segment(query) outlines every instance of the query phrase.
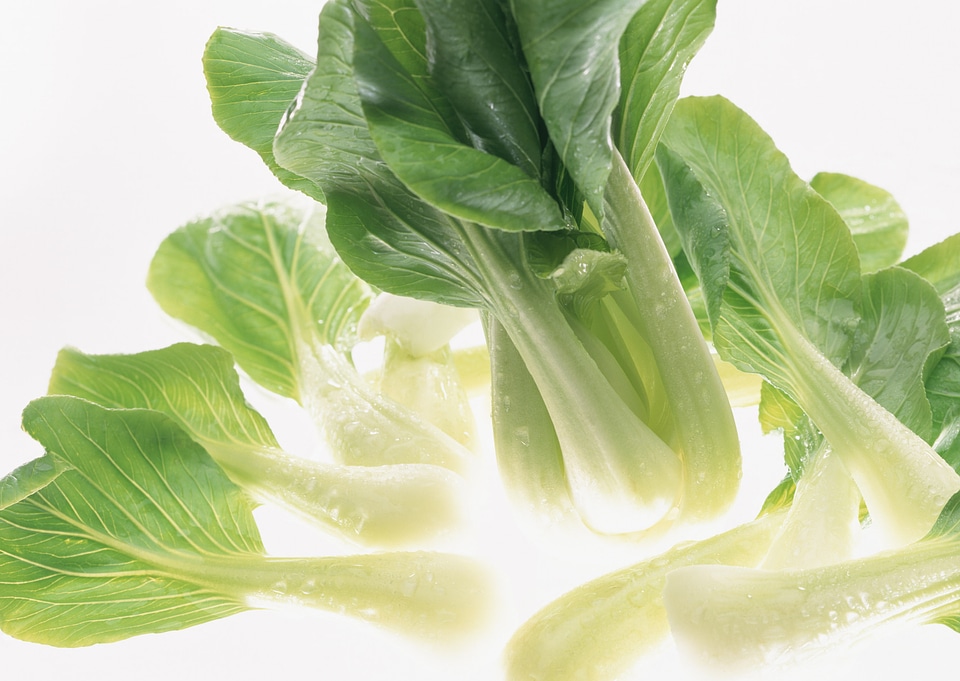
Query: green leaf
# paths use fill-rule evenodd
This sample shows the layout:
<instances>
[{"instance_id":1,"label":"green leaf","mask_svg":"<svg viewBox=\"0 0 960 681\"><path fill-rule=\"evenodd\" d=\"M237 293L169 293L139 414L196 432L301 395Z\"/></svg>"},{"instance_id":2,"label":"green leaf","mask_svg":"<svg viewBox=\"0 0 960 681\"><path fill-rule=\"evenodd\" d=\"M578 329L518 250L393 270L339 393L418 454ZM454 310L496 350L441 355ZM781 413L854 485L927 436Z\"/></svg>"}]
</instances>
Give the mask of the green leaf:
<instances>
[{"instance_id":1,"label":"green leaf","mask_svg":"<svg viewBox=\"0 0 960 681\"><path fill-rule=\"evenodd\" d=\"M619 58L621 87L620 102L613 125L614 141L635 178L643 177L652 160L661 134L666 125L679 94L681 82L686 68L713 29L716 11L716 0L647 0L634 15L620 40Z\"/></svg>"},{"instance_id":2,"label":"green leaf","mask_svg":"<svg viewBox=\"0 0 960 681\"><path fill-rule=\"evenodd\" d=\"M722 98L688 99L678 103L657 159L665 178L674 219L687 247L698 238L714 247L700 249L701 257L692 256L704 287L721 301L711 311L715 345L721 356L744 370L757 372L794 399L822 431L854 477L875 520L900 541L913 541L928 530L946 499L960 487L960 479L933 449L839 370L853 349L861 290L858 255L845 223L830 205L792 172L786 159L753 121ZM723 262L728 276L713 279L702 276L717 258ZM718 210L699 209L713 201Z\"/></svg>"},{"instance_id":3,"label":"green leaf","mask_svg":"<svg viewBox=\"0 0 960 681\"><path fill-rule=\"evenodd\" d=\"M690 227L682 233L686 249L706 291L715 344L723 357L745 370L762 373L781 388L791 385L785 370L792 354L779 337L789 328L812 342L835 365L845 360L859 319L856 310L860 292L860 271L856 249L845 224L835 210L793 172L787 160L753 121L722 98L690 99L680 101L664 142L657 159L674 192L670 200L676 222L679 210ZM695 164L698 172L692 174L684 162ZM745 172L752 168L763 168L763 172Z\"/></svg>"},{"instance_id":4,"label":"green leaf","mask_svg":"<svg viewBox=\"0 0 960 681\"><path fill-rule=\"evenodd\" d=\"M282 451L264 419L245 402L231 356L221 348L182 343L164 349L129 355L86 355L70 348L60 352L51 377L49 393L78 396L109 408L138 408L159 410L172 418L224 468L231 479L262 501L277 504L307 520L353 541L381 546L398 546L430 537L459 521L458 478L440 467L411 464L387 467L346 467L292 456Z\"/></svg>"},{"instance_id":5,"label":"green leaf","mask_svg":"<svg viewBox=\"0 0 960 681\"><path fill-rule=\"evenodd\" d=\"M953 303L957 305L957 292L960 288L960 240L960 232L946 239L903 261L900 266L915 272L931 283L942 297L946 297L952 293ZM960 319L955 316L953 320L956 324ZM953 312L957 312L957 308L953 307Z\"/></svg>"},{"instance_id":6,"label":"green leaf","mask_svg":"<svg viewBox=\"0 0 960 681\"><path fill-rule=\"evenodd\" d=\"M472 265L451 228L451 220L415 197L383 163L367 128L353 76L353 29L358 18L345 2L334 1L325 4L320 16L317 68L308 80L296 108L289 115L274 142L274 153L282 166L321 185L328 205L327 226L329 238L354 273L373 285L391 293L467 307L479 306Z\"/></svg>"},{"instance_id":7,"label":"green leaf","mask_svg":"<svg viewBox=\"0 0 960 681\"><path fill-rule=\"evenodd\" d=\"M281 167L273 156L273 141L286 112L294 101L314 65L312 58L273 34L247 32L221 27L213 33L206 46L203 57L203 67L215 121L230 137L257 152L267 166L284 185L322 200L322 190L313 182Z\"/></svg>"},{"instance_id":8,"label":"green leaf","mask_svg":"<svg viewBox=\"0 0 960 681\"><path fill-rule=\"evenodd\" d=\"M61 646L80 646L187 627L249 609L254 598L258 607L272 602L310 606L349 614L414 635L435 637L461 634L483 622L489 595L486 573L467 558L432 553L391 553L323 558L266 558L252 514L252 503L224 474L203 449L166 415L148 410L109 410L76 397L52 396L33 401L24 412L23 427L47 449L63 469L52 481L42 464L33 467L40 480L22 482L34 491L0 510L0 626L7 634L31 641Z\"/></svg>"},{"instance_id":9,"label":"green leaf","mask_svg":"<svg viewBox=\"0 0 960 681\"><path fill-rule=\"evenodd\" d=\"M48 484L59 476L62 472L68 468L63 462L50 454L47 454L22 465L0 480L0 511L20 501Z\"/></svg>"},{"instance_id":10,"label":"green leaf","mask_svg":"<svg viewBox=\"0 0 960 681\"><path fill-rule=\"evenodd\" d=\"M862 299L862 321L855 336L846 370L856 384L913 431L928 441L933 438L930 404L926 395L924 380L938 361L950 338L944 319L943 306L933 287L920 277L900 268L889 268L864 277L864 295Z\"/></svg>"},{"instance_id":11,"label":"green leaf","mask_svg":"<svg viewBox=\"0 0 960 681\"><path fill-rule=\"evenodd\" d=\"M893 197L886 191L856 178L841 174L820 172L810 182L811 187L832 204L848 226L858 249L862 272L871 272L896 264L900 259L907 241L908 227L907 217Z\"/></svg>"},{"instance_id":12,"label":"green leaf","mask_svg":"<svg viewBox=\"0 0 960 681\"><path fill-rule=\"evenodd\" d=\"M239 205L185 226L164 240L153 261L147 285L164 310L214 337L252 378L270 390L299 401L321 426L335 456L344 464L378 465L400 463L431 463L460 470L470 455L462 446L405 408L377 394L355 371L349 353L356 341L356 326L372 295L368 287L345 267L325 240L320 206L302 210L280 203Z\"/></svg>"},{"instance_id":13,"label":"green leaf","mask_svg":"<svg viewBox=\"0 0 960 681\"><path fill-rule=\"evenodd\" d=\"M945 308L946 320L952 340L937 364L932 369L926 383L927 393L932 408L934 432L948 431L960 412L960 263L960 233L943 241L904 261L901 266L917 273L929 282L937 291ZM960 443L948 450L954 454L947 457L956 467L960 466Z\"/></svg>"},{"instance_id":14,"label":"green leaf","mask_svg":"<svg viewBox=\"0 0 960 681\"><path fill-rule=\"evenodd\" d=\"M960 492L948 501L935 524L928 535L925 537L924 541L942 538L948 539L954 541L960 541Z\"/></svg>"},{"instance_id":15,"label":"green leaf","mask_svg":"<svg viewBox=\"0 0 960 681\"><path fill-rule=\"evenodd\" d=\"M418 84L392 55L373 30L359 21L355 28L354 66L356 83L371 135L380 153L390 168L407 187L426 202L455 217L499 229L518 231L565 228L566 224L558 206L535 178L506 160L473 148L457 138L447 119L432 104L438 97L429 97L425 91L428 84Z\"/></svg>"},{"instance_id":16,"label":"green leaf","mask_svg":"<svg viewBox=\"0 0 960 681\"><path fill-rule=\"evenodd\" d=\"M90 355L68 348L61 350L51 375L48 391L50 395L73 395L113 409L150 409L165 413L207 449L279 449L279 445L264 418L247 403L241 389L232 356L224 350L215 346L180 343L164 349L133 354Z\"/></svg>"},{"instance_id":17,"label":"green leaf","mask_svg":"<svg viewBox=\"0 0 960 681\"><path fill-rule=\"evenodd\" d=\"M472 146L510 162L531 177L538 177L541 172L540 118L533 89L514 40L516 28L511 15L505 13L500 0L478 0L466 3L451 2L447 0L416 0L426 22L429 70L437 88L446 95L466 129Z\"/></svg>"},{"instance_id":18,"label":"green leaf","mask_svg":"<svg viewBox=\"0 0 960 681\"><path fill-rule=\"evenodd\" d=\"M28 640L63 646L81 646L147 633L183 628L247 609L241 601L178 575L177 565L198 572L204 558L254 555L263 551L249 499L225 477L210 457L165 415L148 411L110 411L74 397L46 397L31 403L24 412L23 428L68 467L58 477L0 513L0 623L7 634Z\"/></svg>"},{"instance_id":19,"label":"green leaf","mask_svg":"<svg viewBox=\"0 0 960 681\"><path fill-rule=\"evenodd\" d=\"M166 312L209 334L233 355L240 366L261 385L284 396L302 401L305 388L303 368L308 349L320 343L347 350L353 346L357 321L373 293L345 267L325 239L322 206L300 208L279 202L238 205L188 224L171 234L161 245L150 267L147 286Z\"/></svg>"},{"instance_id":20,"label":"green leaf","mask_svg":"<svg viewBox=\"0 0 960 681\"><path fill-rule=\"evenodd\" d=\"M539 106L549 134L567 169L574 178L595 215L602 216L604 187L612 166L611 115L619 102L620 76L617 63L619 41L630 20L643 2L639 0L511 0L522 48L529 67Z\"/></svg>"},{"instance_id":21,"label":"green leaf","mask_svg":"<svg viewBox=\"0 0 960 681\"><path fill-rule=\"evenodd\" d=\"M952 340L937 364L932 370L926 384L927 396L931 405L933 419L932 424L934 432L941 432L949 426L952 414L954 418L960 408L960 339L955 331Z\"/></svg>"}]
</instances>

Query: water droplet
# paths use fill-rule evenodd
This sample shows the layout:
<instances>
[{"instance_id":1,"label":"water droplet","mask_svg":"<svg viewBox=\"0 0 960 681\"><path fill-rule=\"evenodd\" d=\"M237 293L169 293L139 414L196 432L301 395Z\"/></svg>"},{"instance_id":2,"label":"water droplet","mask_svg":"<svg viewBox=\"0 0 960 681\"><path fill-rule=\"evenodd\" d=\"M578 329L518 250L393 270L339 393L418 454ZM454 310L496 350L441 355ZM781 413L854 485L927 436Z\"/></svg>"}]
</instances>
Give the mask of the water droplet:
<instances>
[{"instance_id":1,"label":"water droplet","mask_svg":"<svg viewBox=\"0 0 960 681\"><path fill-rule=\"evenodd\" d=\"M517 440L521 446L526 447L530 446L530 435L528 427L520 427L515 430L514 434Z\"/></svg>"}]
</instances>

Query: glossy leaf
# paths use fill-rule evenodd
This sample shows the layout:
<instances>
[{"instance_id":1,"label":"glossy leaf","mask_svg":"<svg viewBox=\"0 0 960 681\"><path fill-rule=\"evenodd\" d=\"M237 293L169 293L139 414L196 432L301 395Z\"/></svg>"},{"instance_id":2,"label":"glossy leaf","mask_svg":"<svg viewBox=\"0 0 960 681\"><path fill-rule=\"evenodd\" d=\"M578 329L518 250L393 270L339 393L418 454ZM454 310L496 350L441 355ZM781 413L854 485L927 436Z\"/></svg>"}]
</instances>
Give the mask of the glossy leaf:
<instances>
[{"instance_id":1,"label":"glossy leaf","mask_svg":"<svg viewBox=\"0 0 960 681\"><path fill-rule=\"evenodd\" d=\"M506 13L500 0L479 0L462 4L445 0L416 0L426 22L429 71L437 88L446 95L464 126L473 147L511 162L532 178L541 174L540 118L533 90L516 45L512 15Z\"/></svg>"},{"instance_id":2,"label":"glossy leaf","mask_svg":"<svg viewBox=\"0 0 960 681\"><path fill-rule=\"evenodd\" d=\"M511 5L541 112L551 139L565 165L596 215L603 215L603 192L612 161L611 115L619 102L620 75L618 68L618 44L627 24L642 4L642 0L559 0L511 0Z\"/></svg>"},{"instance_id":3,"label":"glossy leaf","mask_svg":"<svg viewBox=\"0 0 960 681\"><path fill-rule=\"evenodd\" d=\"M716 11L716 0L646 0L629 23L620 41L619 56L621 88L619 106L615 114L613 131L615 143L635 178L643 177L652 161L660 135L665 127L678 97L683 76L688 65L713 29Z\"/></svg>"},{"instance_id":4,"label":"glossy leaf","mask_svg":"<svg viewBox=\"0 0 960 681\"><path fill-rule=\"evenodd\" d=\"M362 21L345 2L335 1L325 4L320 17L317 68L306 84L297 106L289 113L274 143L274 152L280 165L321 185L328 205L327 226L331 241L352 271L369 283L391 293L468 307L479 305L472 265L451 227L450 219L422 202L400 183L383 162L368 131L353 76L354 22Z\"/></svg>"},{"instance_id":5,"label":"glossy leaf","mask_svg":"<svg viewBox=\"0 0 960 681\"><path fill-rule=\"evenodd\" d=\"M433 106L424 84L418 85L393 56L372 29L359 22L355 31L354 70L358 90L371 135L381 155L391 169L407 187L425 201L443 211L460 219L510 231L560 229L567 227L558 206L542 187L537 179L508 161L476 149L457 139L447 120Z\"/></svg>"}]
</instances>

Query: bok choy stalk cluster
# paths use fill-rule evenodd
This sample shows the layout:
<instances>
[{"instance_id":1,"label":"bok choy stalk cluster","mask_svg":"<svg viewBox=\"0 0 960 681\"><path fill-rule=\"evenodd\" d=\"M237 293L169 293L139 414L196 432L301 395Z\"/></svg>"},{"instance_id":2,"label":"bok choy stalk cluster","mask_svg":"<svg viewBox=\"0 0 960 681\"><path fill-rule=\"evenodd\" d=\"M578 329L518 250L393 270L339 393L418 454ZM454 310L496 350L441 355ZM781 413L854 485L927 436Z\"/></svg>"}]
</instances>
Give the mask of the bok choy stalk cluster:
<instances>
[{"instance_id":1,"label":"bok choy stalk cluster","mask_svg":"<svg viewBox=\"0 0 960 681\"><path fill-rule=\"evenodd\" d=\"M668 3L598 3L572 18L567 4L516 3L508 8L493 0L477 4L330 2L321 11L318 59L288 111L276 105L304 70L305 58L273 37L220 30L208 45L205 62L215 115L227 132L257 150L282 181L327 205L327 233L346 264L362 278L390 293L485 310L489 335L500 332L519 355L544 405L548 423L495 425L502 439L524 449L543 445L528 434L531 427L549 429L558 443L564 489L557 487L550 501L573 508L584 524L604 533L637 533L681 515L688 519L713 518L730 504L738 488L740 455L731 410L704 340L636 181L651 163L655 137L671 109L683 68L712 25L711 7L703 6L672 18L669 32L649 34L668 9ZM625 31L637 72L656 63L658 85L627 81L622 93L616 63L618 38ZM554 474L539 464L512 469L527 479L514 486L539 495L535 480ZM499 421L515 402L494 372L495 420ZM248 111L265 122L255 130L242 123ZM557 34L569 44L571 55L557 49ZM581 77L586 70L599 74L595 82ZM611 114L619 107L616 131Z\"/></svg>"},{"instance_id":2,"label":"bok choy stalk cluster","mask_svg":"<svg viewBox=\"0 0 960 681\"><path fill-rule=\"evenodd\" d=\"M624 547L722 517L738 493L741 449L730 403L756 402L763 428L783 432L787 474L750 522L595 578L535 613L512 637L503 656L509 680L614 679L670 635L710 661L753 666L898 619L959 626L957 508L960 497L960 381L958 339L960 260L956 238L902 261L907 221L889 193L849 176L822 172L807 183L750 116L722 97L679 99L681 76L715 24L715 0L328 0L320 14L316 59L269 34L218 28L206 46L203 65L215 119L227 134L255 151L281 183L307 196L229 206L185 225L162 242L149 268L148 288L163 309L217 345L178 344L134 355L89 355L67 348L58 357L46 396L28 405L22 423L46 452L0 482L0 629L27 640L73 647L184 627L278 601L337 610L429 639L475 630L492 602L487 572L469 557L413 549L458 531L478 452L452 335L479 314L486 343L497 468L510 497L546 528ZM390 552L315 558L267 557L251 512L256 502L277 504L353 543ZM303 408L316 422L330 458L289 454L245 398L237 368L262 387ZM370 335L384 335L384 358L375 378L358 370L353 350ZM881 539L886 552L865 554L862 536Z\"/></svg>"}]
</instances>

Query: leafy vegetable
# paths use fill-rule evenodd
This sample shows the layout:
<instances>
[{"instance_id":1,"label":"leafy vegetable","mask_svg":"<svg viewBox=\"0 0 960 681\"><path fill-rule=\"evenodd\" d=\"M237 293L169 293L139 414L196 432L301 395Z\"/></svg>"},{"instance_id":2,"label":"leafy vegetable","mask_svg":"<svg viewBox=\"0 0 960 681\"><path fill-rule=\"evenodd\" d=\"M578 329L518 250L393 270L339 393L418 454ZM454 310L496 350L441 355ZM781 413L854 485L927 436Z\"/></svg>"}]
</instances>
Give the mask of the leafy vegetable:
<instances>
[{"instance_id":1,"label":"leafy vegetable","mask_svg":"<svg viewBox=\"0 0 960 681\"><path fill-rule=\"evenodd\" d=\"M679 568L667 577L664 597L671 629L684 652L715 667L742 668L811 653L827 645L847 644L868 635L878 627L898 622L927 623L941 622L955 628L960 605L960 568L958 538L960 495L951 499L929 534L920 540L900 549L864 558L806 570L761 571L734 567L705 565Z\"/></svg>"},{"instance_id":2,"label":"leafy vegetable","mask_svg":"<svg viewBox=\"0 0 960 681\"><path fill-rule=\"evenodd\" d=\"M591 526L610 532L642 529L661 519L679 498L680 459L630 407L634 385L618 391L608 370L621 371L604 359L607 350L578 331L580 325L559 305L552 284L531 272L527 252L531 240L515 229L557 230L565 224L555 219L562 214L576 215L576 210L536 209L538 217L521 225L506 225L488 207L459 205L461 199L486 196L476 188L456 190L447 182L448 197L433 194L434 180L414 174L428 164L434 171L445 167L448 178L462 175L457 158L478 158L479 153L457 132L469 102L448 102L429 76L436 63L413 48L421 31L408 10L403 30L413 33L410 41L385 40L396 28L388 17L352 10L348 4L335 2L324 7L317 67L275 140L274 153L284 167L321 185L328 207L327 229L344 262L373 285L396 294L485 308L503 325L538 386L562 445L566 478L577 508ZM507 173L498 177L493 169L478 176L493 195L514 183L502 159L491 157L486 161ZM498 82L485 72L474 96ZM518 190L536 206L542 196L539 190ZM412 143L427 129L438 140L420 145ZM436 154L441 138L456 154ZM465 21L458 12L448 9L447 21ZM526 118L510 125L528 126ZM540 183L552 185L547 173ZM508 24L501 31L512 34Z\"/></svg>"},{"instance_id":3,"label":"leafy vegetable","mask_svg":"<svg viewBox=\"0 0 960 681\"><path fill-rule=\"evenodd\" d=\"M239 366L264 387L302 403L321 426L334 454L342 463L369 465L400 463L429 463L463 471L472 457L461 445L408 410L376 393L355 371L348 352L356 342L355 327L370 298L370 289L345 268L325 240L322 209L273 202L233 207L183 227L163 241L151 265L148 286L165 311L207 333L232 354Z\"/></svg>"},{"instance_id":4,"label":"leafy vegetable","mask_svg":"<svg viewBox=\"0 0 960 681\"><path fill-rule=\"evenodd\" d=\"M274 603L310 605L351 614L421 637L448 639L480 624L492 598L485 571L466 557L420 552L310 558L267 557L252 515L254 500L278 504L360 543L391 546L429 540L456 522L464 480L476 474L473 425L466 395L489 383L497 466L509 495L564 552L583 538L629 555L633 565L590 580L536 613L509 641L505 659L509 679L611 679L672 631L708 659L753 666L895 620L942 622L960 631L957 561L960 491L960 241L952 238L902 262L908 221L890 193L848 175L821 173L805 183L754 121L721 97L678 100L683 73L714 27L716 0L474 0L329 0L321 12L316 60L271 34L218 29L207 43L203 62L214 118L228 135L254 150L281 183L308 196L241 204L190 222L162 243L151 265L147 285L165 311L217 341L218 347L184 344L134 355L60 353L47 396L28 405L22 422L46 453L0 480L0 629L27 640L72 647L179 628ZM738 493L742 457L730 403L757 406L763 430L782 432L787 475L768 495L756 520L649 558L650 542L723 515ZM308 410L338 464L291 457L243 396L235 365L263 387ZM479 310L487 348L458 354L448 341ZM360 340L385 336L381 365L358 372ZM881 534L897 550L866 556L857 539Z\"/></svg>"},{"instance_id":5,"label":"leafy vegetable","mask_svg":"<svg viewBox=\"0 0 960 681\"><path fill-rule=\"evenodd\" d=\"M459 518L461 489L457 476L445 469L424 464L404 464L370 467L346 467L292 456L282 451L265 420L245 402L230 355L217 347L182 344L134 355L85 355L75 350L61 350L50 382L49 393L78 396L109 408L157 409L173 419L219 463L236 483L264 501L272 502L355 541L384 546L397 546L426 539L453 526Z\"/></svg>"},{"instance_id":6,"label":"leafy vegetable","mask_svg":"<svg viewBox=\"0 0 960 681\"><path fill-rule=\"evenodd\" d=\"M820 172L810 182L810 186L833 205L850 230L860 256L861 270L866 273L896 264L902 256L908 232L907 218L894 198L887 192L863 181L843 174Z\"/></svg>"},{"instance_id":7,"label":"leafy vegetable","mask_svg":"<svg viewBox=\"0 0 960 681\"><path fill-rule=\"evenodd\" d=\"M716 346L722 357L744 370L757 372L793 398L810 417L853 475L874 520L902 542L915 541L929 530L946 501L960 488L960 478L928 444L854 384L839 368L848 359L860 318L860 279L857 252L845 225L830 205L793 174L785 158L748 117L723 99L684 100L677 106L658 159L664 172L676 226L704 286ZM751 168L762 168L764 172L745 172Z\"/></svg>"},{"instance_id":8,"label":"leafy vegetable","mask_svg":"<svg viewBox=\"0 0 960 681\"><path fill-rule=\"evenodd\" d=\"M506 660L512 678L563 678L612 679L670 633L661 596L667 574L686 565L715 563L776 570L821 567L850 558L854 550L861 497L844 464L798 406L782 393L768 386L762 412L768 427L784 429L794 477L788 479L790 494L786 499L776 489L758 519L708 539L682 545L656 557L600 577L570 591L527 620L508 645ZM854 340L847 369L852 381L916 431L929 432L929 404L923 391L924 368L941 347L946 330L942 322L942 307L930 287L917 285L917 277L901 269L892 268L864 278L863 320ZM582 632L587 629L596 635L584 639Z\"/></svg>"},{"instance_id":9,"label":"leafy vegetable","mask_svg":"<svg viewBox=\"0 0 960 681\"><path fill-rule=\"evenodd\" d=\"M767 515L706 540L679 545L656 557L602 576L575 588L537 612L512 637L505 651L505 664L509 681L535 679L598 681L617 678L645 653L656 647L670 632L661 596L665 581L672 572L685 565L713 564L754 566L760 562L785 514L781 512Z\"/></svg>"},{"instance_id":10,"label":"leafy vegetable","mask_svg":"<svg viewBox=\"0 0 960 681\"><path fill-rule=\"evenodd\" d=\"M24 428L48 450L41 459L15 471L3 481L5 505L0 510L0 627L18 638L60 646L80 646L195 625L269 603L294 603L344 612L418 636L445 636L472 626L487 597L483 574L470 560L441 554L409 553L323 558L265 558L248 497L227 479L206 452L166 415L146 410L109 410L71 396L50 396L32 402L24 412Z\"/></svg>"}]
</instances>

